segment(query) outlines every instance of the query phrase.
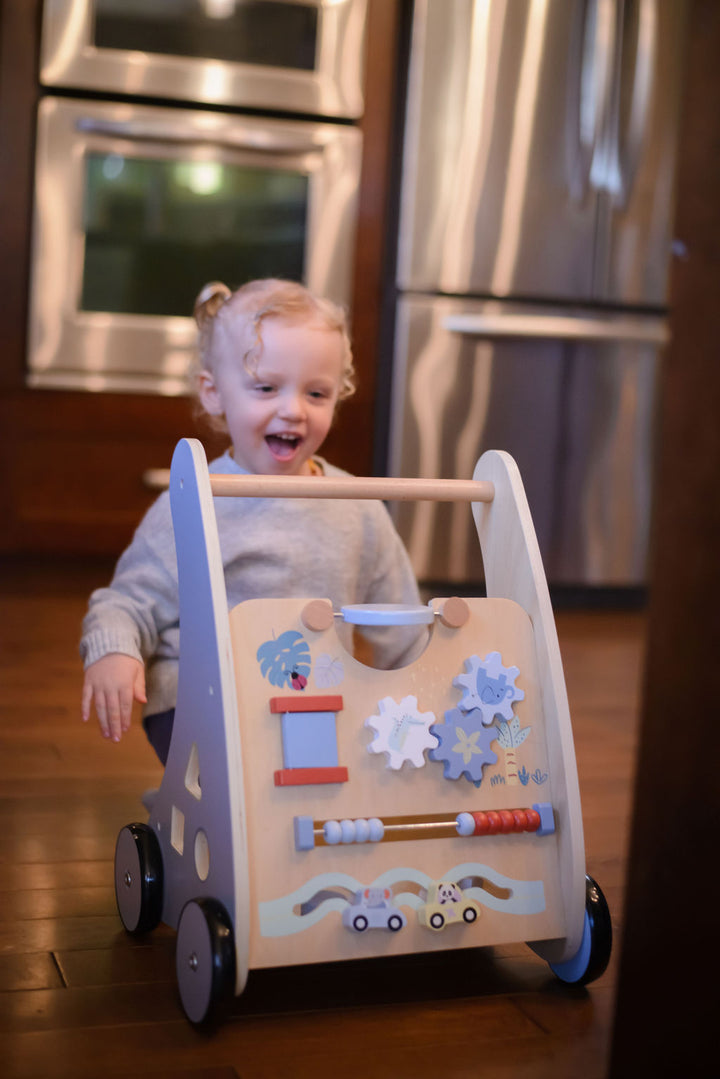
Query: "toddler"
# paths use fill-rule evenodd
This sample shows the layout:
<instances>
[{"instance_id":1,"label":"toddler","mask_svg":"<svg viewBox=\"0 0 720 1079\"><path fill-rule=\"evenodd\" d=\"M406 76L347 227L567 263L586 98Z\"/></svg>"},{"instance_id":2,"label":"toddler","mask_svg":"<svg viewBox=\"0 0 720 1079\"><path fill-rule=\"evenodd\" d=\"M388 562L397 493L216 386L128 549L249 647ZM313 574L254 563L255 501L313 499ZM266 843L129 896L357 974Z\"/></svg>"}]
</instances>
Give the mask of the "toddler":
<instances>
[{"instance_id":1,"label":"toddler","mask_svg":"<svg viewBox=\"0 0 720 1079\"><path fill-rule=\"evenodd\" d=\"M195 387L200 410L229 435L231 447L209 466L211 472L280 475L347 475L317 455L333 421L338 402L354 392L353 362L344 313L340 308L293 282L264 278L232 291L218 282L204 287L195 304L199 341ZM382 503L371 501L219 498L215 504L229 606L256 597L320 597L330 599L334 607L359 603L420 603L417 587L406 552ZM93 591L84 623L80 650L85 667L81 717L87 722L94 706L103 736L117 742L128 729L134 700L142 703L146 733L163 765L167 759L176 699L179 644L178 581L169 496L165 491L150 508L118 563L110 586ZM406 665L423 649L427 633L414 626L372 630L373 665L386 669Z\"/></svg>"}]
</instances>

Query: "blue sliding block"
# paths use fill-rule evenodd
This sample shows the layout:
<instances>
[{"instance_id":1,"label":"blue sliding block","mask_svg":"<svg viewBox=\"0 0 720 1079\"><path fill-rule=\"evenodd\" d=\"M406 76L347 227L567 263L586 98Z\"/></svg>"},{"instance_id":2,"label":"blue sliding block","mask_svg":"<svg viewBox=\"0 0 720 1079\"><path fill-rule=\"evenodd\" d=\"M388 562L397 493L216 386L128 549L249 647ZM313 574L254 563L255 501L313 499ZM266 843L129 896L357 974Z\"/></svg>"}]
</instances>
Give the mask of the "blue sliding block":
<instances>
[{"instance_id":1,"label":"blue sliding block","mask_svg":"<svg viewBox=\"0 0 720 1079\"><path fill-rule=\"evenodd\" d=\"M336 714L332 712L287 712L282 714L281 723L284 768L317 768L338 766L338 754L336 730Z\"/></svg>"}]
</instances>

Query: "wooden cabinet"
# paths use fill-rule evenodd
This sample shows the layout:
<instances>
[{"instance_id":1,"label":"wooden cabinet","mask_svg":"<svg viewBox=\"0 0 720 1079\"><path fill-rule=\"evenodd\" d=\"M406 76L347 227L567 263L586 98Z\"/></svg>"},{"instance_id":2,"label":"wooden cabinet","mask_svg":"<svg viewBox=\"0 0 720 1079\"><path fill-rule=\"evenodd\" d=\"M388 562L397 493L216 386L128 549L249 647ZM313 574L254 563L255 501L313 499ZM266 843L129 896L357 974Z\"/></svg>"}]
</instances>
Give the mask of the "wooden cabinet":
<instances>
[{"instance_id":1,"label":"wooden cabinet","mask_svg":"<svg viewBox=\"0 0 720 1079\"><path fill-rule=\"evenodd\" d=\"M146 469L169 466L172 450L179 437L202 437L211 456L222 448L222 440L205 436L194 420L189 399L29 390L24 386L33 182L34 128L39 91L37 69L41 0L2 0L0 32L0 233L3 237L3 257L0 261L0 294L3 304L0 362L0 488L4 499L0 521L0 551L118 554L126 544L140 516L154 496L141 480ZM344 404L323 450L335 464L361 475L372 471L376 382L391 149L393 140L396 58L402 0L369 0L364 145L353 296L353 343L360 384L357 394Z\"/></svg>"}]
</instances>

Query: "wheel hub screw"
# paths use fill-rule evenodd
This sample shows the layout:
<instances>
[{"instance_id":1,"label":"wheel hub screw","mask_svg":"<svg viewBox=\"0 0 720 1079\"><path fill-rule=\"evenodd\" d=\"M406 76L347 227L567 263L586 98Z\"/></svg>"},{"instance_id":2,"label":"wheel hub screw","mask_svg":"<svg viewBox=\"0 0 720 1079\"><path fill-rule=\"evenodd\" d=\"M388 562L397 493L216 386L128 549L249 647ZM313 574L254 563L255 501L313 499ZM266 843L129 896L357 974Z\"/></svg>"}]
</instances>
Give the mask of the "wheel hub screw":
<instances>
[{"instance_id":1,"label":"wheel hub screw","mask_svg":"<svg viewBox=\"0 0 720 1079\"><path fill-rule=\"evenodd\" d=\"M124 875L124 882L126 887L130 888L132 884L132 876L130 872L126 871Z\"/></svg>"},{"instance_id":2,"label":"wheel hub screw","mask_svg":"<svg viewBox=\"0 0 720 1079\"><path fill-rule=\"evenodd\" d=\"M191 970L195 972L198 968L198 956L194 952L189 955L188 963Z\"/></svg>"}]
</instances>

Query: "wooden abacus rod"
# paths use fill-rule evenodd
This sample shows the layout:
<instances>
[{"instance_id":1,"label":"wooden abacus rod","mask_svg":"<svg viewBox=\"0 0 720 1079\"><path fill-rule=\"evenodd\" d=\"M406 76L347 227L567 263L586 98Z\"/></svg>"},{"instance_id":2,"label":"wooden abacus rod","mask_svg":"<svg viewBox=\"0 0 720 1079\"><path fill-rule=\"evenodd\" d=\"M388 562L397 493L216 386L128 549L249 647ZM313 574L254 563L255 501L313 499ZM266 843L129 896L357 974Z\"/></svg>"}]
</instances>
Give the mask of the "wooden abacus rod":
<instances>
[{"instance_id":1,"label":"wooden abacus rod","mask_svg":"<svg viewBox=\"0 0 720 1079\"><path fill-rule=\"evenodd\" d=\"M371 499L399 501L490 502L494 499L494 484L488 481L371 477L344 477L243 475L213 474L209 476L213 496L314 498L327 499Z\"/></svg>"}]
</instances>

